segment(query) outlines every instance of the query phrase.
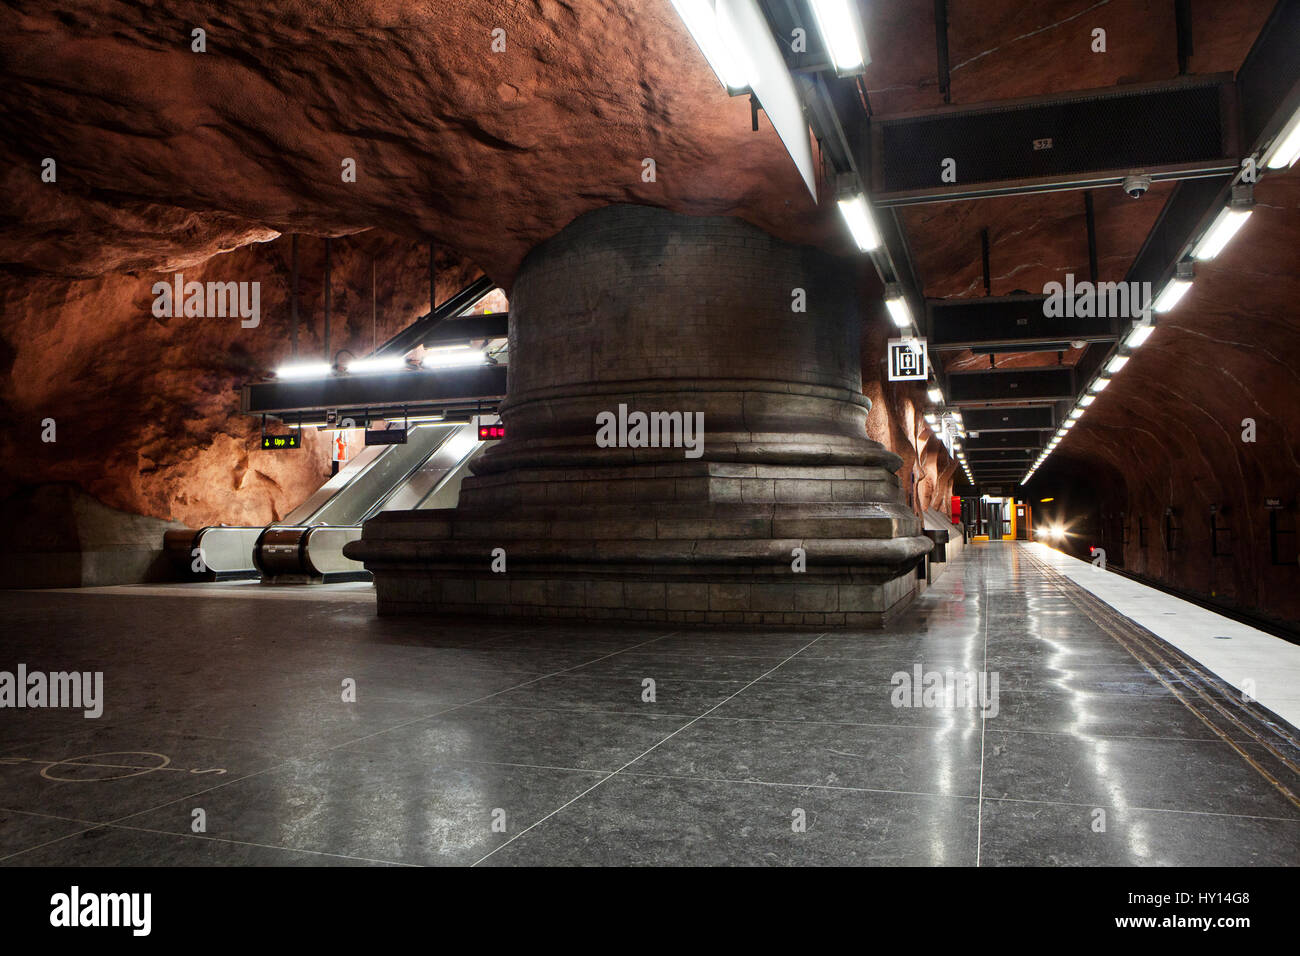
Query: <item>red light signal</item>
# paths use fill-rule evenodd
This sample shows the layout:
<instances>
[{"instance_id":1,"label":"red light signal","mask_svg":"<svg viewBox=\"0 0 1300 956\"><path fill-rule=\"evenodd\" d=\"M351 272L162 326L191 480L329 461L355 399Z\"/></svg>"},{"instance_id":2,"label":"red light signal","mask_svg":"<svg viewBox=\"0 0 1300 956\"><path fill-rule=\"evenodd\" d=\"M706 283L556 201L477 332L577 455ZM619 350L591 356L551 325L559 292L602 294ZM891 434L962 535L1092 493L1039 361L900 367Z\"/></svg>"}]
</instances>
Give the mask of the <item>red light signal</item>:
<instances>
[{"instance_id":1,"label":"red light signal","mask_svg":"<svg viewBox=\"0 0 1300 956\"><path fill-rule=\"evenodd\" d=\"M480 425L478 428L478 438L480 441L505 439L505 426L501 423L486 425Z\"/></svg>"}]
</instances>

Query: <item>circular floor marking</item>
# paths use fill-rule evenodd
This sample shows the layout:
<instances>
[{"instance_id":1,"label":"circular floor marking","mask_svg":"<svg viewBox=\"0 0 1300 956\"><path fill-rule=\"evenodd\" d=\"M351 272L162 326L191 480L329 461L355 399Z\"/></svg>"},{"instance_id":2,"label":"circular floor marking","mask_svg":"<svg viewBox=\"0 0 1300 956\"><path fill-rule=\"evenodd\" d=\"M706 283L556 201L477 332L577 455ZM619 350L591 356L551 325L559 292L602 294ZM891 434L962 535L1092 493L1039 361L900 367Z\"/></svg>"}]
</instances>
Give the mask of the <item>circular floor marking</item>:
<instances>
[{"instance_id":1,"label":"circular floor marking","mask_svg":"<svg viewBox=\"0 0 1300 956\"><path fill-rule=\"evenodd\" d=\"M49 765L41 770L41 776L51 780L69 782L100 782L144 775L168 767L171 758L162 754L150 752L105 752L68 758ZM150 765L141 765L141 758L152 761Z\"/></svg>"}]
</instances>

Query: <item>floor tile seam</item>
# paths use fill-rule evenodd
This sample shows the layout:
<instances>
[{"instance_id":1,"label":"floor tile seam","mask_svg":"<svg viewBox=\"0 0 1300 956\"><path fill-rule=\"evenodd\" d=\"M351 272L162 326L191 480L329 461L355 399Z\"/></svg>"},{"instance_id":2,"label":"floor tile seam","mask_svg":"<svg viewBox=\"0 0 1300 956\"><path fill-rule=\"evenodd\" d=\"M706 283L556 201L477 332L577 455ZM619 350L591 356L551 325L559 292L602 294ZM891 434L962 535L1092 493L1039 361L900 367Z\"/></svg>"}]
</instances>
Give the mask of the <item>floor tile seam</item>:
<instances>
[{"instance_id":1,"label":"floor tile seam","mask_svg":"<svg viewBox=\"0 0 1300 956\"><path fill-rule=\"evenodd\" d=\"M0 858L0 863L18 856L53 844L69 837L104 829L109 829L148 833L182 839L195 839L210 842L251 847L355 861L408 867L417 865L403 862L287 846L261 842L240 840L207 834L185 833L147 827L135 826L110 821L98 822L83 820L76 818L0 807L0 812L14 812L37 817L85 825L86 829L59 839L24 849Z\"/></svg>"},{"instance_id":2,"label":"floor tile seam","mask_svg":"<svg viewBox=\"0 0 1300 956\"><path fill-rule=\"evenodd\" d=\"M707 710L702 714L693 718L630 760L613 773L603 778L592 786L520 832L476 861L473 865L477 866L500 850L521 838L552 817L560 813L569 806L581 800L625 769L644 757L671 738L696 722L701 718L742 693L750 686L761 679L762 675ZM821 633L802 650L824 637L826 633ZM782 665L777 663L773 670ZM794 657L799 651L789 657Z\"/></svg>"},{"instance_id":3,"label":"floor tile seam","mask_svg":"<svg viewBox=\"0 0 1300 956\"><path fill-rule=\"evenodd\" d=\"M193 793L185 794L152 807L124 815L108 823L114 824L162 809L173 804L198 797L204 794L262 775L272 773L290 766L297 762L320 756L385 733L448 713L461 707L497 696L515 688L508 689L467 702L440 709L435 713L426 715L328 747L318 749L291 757L271 766L218 783ZM673 631L637 646L642 646L677 632ZM517 686L525 686L536 681L531 680Z\"/></svg>"}]
</instances>

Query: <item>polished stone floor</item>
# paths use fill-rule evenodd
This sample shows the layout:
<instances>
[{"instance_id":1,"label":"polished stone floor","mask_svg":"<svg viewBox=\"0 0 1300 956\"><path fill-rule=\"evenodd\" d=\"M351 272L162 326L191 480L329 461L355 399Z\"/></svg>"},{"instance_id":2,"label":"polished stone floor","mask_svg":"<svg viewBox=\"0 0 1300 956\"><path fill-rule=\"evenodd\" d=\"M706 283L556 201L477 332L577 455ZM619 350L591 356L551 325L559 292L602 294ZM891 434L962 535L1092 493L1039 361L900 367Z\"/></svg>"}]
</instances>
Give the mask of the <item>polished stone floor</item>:
<instances>
[{"instance_id":1,"label":"polished stone floor","mask_svg":"<svg viewBox=\"0 0 1300 956\"><path fill-rule=\"evenodd\" d=\"M1300 814L1295 729L1190 677L1174 663L1155 677L1125 646L1130 635L1082 609L1077 588L1033 559L1027 545L973 545L889 632L819 633L689 632L619 626L590 628L469 625L376 618L370 591L354 587L331 592L170 588L0 593L0 669L103 671L106 705L99 720L65 709L0 709L0 862L9 865L397 864L401 865L718 864L722 865L1300 864ZM997 673L996 712L908 695L903 707L891 679L919 671ZM344 680L355 681L355 703L342 700Z\"/></svg>"}]
</instances>

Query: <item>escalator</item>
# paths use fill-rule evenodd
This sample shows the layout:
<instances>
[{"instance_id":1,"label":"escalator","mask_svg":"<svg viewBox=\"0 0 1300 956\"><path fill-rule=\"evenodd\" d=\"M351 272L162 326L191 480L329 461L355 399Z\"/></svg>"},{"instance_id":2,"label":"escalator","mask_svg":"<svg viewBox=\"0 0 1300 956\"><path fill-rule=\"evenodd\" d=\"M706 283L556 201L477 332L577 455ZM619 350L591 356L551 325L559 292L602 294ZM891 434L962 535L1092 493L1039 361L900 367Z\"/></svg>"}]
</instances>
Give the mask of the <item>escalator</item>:
<instances>
[{"instance_id":1,"label":"escalator","mask_svg":"<svg viewBox=\"0 0 1300 956\"><path fill-rule=\"evenodd\" d=\"M370 578L360 562L343 557L343 545L361 537L363 522L383 511L422 508L449 484L458 488L470 460L480 449L475 423L456 425L424 425L411 428L407 445L397 445L304 520L286 522L266 527L255 546L252 557L264 580L341 580ZM455 507L454 495L445 507ZM406 454L393 453L406 448Z\"/></svg>"},{"instance_id":2,"label":"escalator","mask_svg":"<svg viewBox=\"0 0 1300 956\"><path fill-rule=\"evenodd\" d=\"M496 287L487 277L477 279L377 348L370 359L407 356L407 366L386 375L347 375L336 369L317 381L282 380L242 386L241 408L247 413L275 419L300 428L352 419L369 428L371 422L434 417L452 422L412 423L404 443L367 445L301 505L266 528L218 526L170 531L164 534L164 553L186 576L214 580L317 581L370 577L361 564L342 557L343 545L360 537L363 521L384 510L454 507L470 460L486 445L477 436L477 415L494 410L505 392L507 314L473 311ZM420 347L433 350L469 349L468 341L483 350L484 365L464 368L434 366L432 371L421 371Z\"/></svg>"},{"instance_id":3,"label":"escalator","mask_svg":"<svg viewBox=\"0 0 1300 956\"><path fill-rule=\"evenodd\" d=\"M360 539L362 522L382 511L434 507L454 507L460 484L471 460L483 447L477 436L477 424L413 424L404 444L368 446L298 508L283 519L264 528L213 526L194 531L170 531L165 534L164 549L174 563L216 581L260 577L265 581L331 581L369 578L361 564L344 557L341 550L348 541Z\"/></svg>"}]
</instances>

